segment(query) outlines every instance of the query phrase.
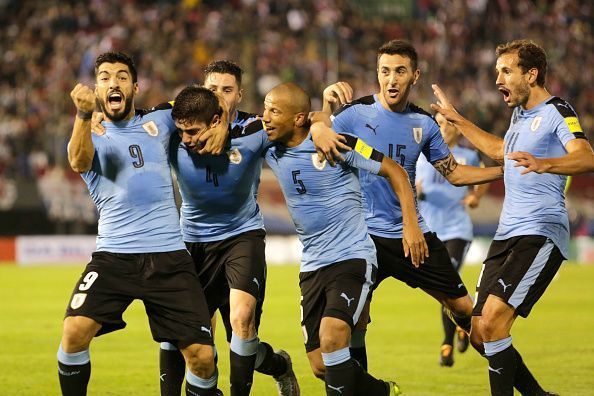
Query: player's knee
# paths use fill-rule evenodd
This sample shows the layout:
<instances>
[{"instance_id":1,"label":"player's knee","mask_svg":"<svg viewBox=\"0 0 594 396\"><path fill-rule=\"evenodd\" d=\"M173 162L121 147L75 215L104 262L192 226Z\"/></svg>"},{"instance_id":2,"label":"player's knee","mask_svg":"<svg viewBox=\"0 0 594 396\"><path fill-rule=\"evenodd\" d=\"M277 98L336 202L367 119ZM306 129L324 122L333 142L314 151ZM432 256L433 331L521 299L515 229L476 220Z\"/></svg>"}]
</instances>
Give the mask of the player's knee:
<instances>
[{"instance_id":1,"label":"player's knee","mask_svg":"<svg viewBox=\"0 0 594 396\"><path fill-rule=\"evenodd\" d=\"M231 324L234 332L239 336L244 339L249 338L254 335L255 331L255 326L254 309L247 305L242 305L234 308L230 315Z\"/></svg>"},{"instance_id":2,"label":"player's knee","mask_svg":"<svg viewBox=\"0 0 594 396\"><path fill-rule=\"evenodd\" d=\"M490 340L493 335L498 331L499 325L498 321L496 316L492 315L484 315L484 313L479 322L479 328L481 336L483 342Z\"/></svg>"},{"instance_id":3,"label":"player's knee","mask_svg":"<svg viewBox=\"0 0 594 396\"><path fill-rule=\"evenodd\" d=\"M65 320L63 330L61 344L64 351L68 353L73 353L82 351L88 348L91 341L98 329L96 329L91 320L80 320L70 317Z\"/></svg>"},{"instance_id":4,"label":"player's knee","mask_svg":"<svg viewBox=\"0 0 594 396\"><path fill-rule=\"evenodd\" d=\"M214 372L214 351L212 346L201 344L193 344L184 349L184 354L188 367L193 373L201 378L210 378Z\"/></svg>"}]
</instances>

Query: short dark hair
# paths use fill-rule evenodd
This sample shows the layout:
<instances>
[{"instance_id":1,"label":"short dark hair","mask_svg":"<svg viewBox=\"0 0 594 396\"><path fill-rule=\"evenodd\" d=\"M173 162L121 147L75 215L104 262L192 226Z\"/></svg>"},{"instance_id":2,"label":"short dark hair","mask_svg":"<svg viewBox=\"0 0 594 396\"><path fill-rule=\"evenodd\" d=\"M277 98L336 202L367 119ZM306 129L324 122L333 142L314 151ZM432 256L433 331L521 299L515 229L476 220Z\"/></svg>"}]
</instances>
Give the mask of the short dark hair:
<instances>
[{"instance_id":1,"label":"short dark hair","mask_svg":"<svg viewBox=\"0 0 594 396\"><path fill-rule=\"evenodd\" d=\"M239 87L241 87L242 77L243 70L239 66L233 62L228 60L218 60L212 62L206 66L205 70L204 68L205 77L209 74L213 73L230 74L234 76L236 80Z\"/></svg>"},{"instance_id":2,"label":"short dark hair","mask_svg":"<svg viewBox=\"0 0 594 396\"><path fill-rule=\"evenodd\" d=\"M418 60L418 56L416 50L413 45L409 42L405 40L396 39L385 43L378 49L377 56L378 61L382 54L395 55L400 55L404 57L408 57L410 59L413 70L417 70Z\"/></svg>"},{"instance_id":3,"label":"short dark hair","mask_svg":"<svg viewBox=\"0 0 594 396\"><path fill-rule=\"evenodd\" d=\"M121 63L127 65L130 71L133 82L136 83L137 81L137 73L136 69L135 64L131 57L122 52L108 52L100 54L96 59L95 66L95 73L96 75L101 64L106 63Z\"/></svg>"},{"instance_id":4,"label":"short dark hair","mask_svg":"<svg viewBox=\"0 0 594 396\"><path fill-rule=\"evenodd\" d=\"M174 120L183 123L203 122L209 125L215 115L221 115L222 112L217 95L208 89L197 85L192 85L185 88L179 93L175 99L171 115Z\"/></svg>"},{"instance_id":5,"label":"short dark hair","mask_svg":"<svg viewBox=\"0 0 594 396\"><path fill-rule=\"evenodd\" d=\"M509 53L517 53L519 59L518 64L524 73L533 68L536 68L538 72L536 83L542 87L545 83L547 68L547 62L545 50L531 40L521 39L523 40L513 40L513 41L498 45L496 49L496 56L499 57L504 54Z\"/></svg>"}]
</instances>

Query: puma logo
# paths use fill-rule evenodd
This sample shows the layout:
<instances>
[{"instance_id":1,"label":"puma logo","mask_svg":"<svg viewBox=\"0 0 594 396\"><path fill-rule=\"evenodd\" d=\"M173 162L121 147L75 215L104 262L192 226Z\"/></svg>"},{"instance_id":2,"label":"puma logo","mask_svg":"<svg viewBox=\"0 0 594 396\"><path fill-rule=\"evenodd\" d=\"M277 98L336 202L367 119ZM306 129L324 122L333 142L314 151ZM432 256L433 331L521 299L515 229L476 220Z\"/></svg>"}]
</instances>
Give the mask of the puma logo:
<instances>
[{"instance_id":1,"label":"puma logo","mask_svg":"<svg viewBox=\"0 0 594 396\"><path fill-rule=\"evenodd\" d=\"M490 372L491 371L494 372L500 375L502 374L503 367L497 369L493 369L493 368L489 366L488 368Z\"/></svg>"},{"instance_id":2,"label":"puma logo","mask_svg":"<svg viewBox=\"0 0 594 396\"><path fill-rule=\"evenodd\" d=\"M344 298L347 302L347 306L350 307L350 303L353 301L354 301L355 298L349 298L343 291L340 296Z\"/></svg>"},{"instance_id":3,"label":"puma logo","mask_svg":"<svg viewBox=\"0 0 594 396\"><path fill-rule=\"evenodd\" d=\"M459 288L459 289L464 287L464 283L461 283L456 286Z\"/></svg>"},{"instance_id":4,"label":"puma logo","mask_svg":"<svg viewBox=\"0 0 594 396\"><path fill-rule=\"evenodd\" d=\"M259 282L257 278L256 279L254 276L253 281L257 286L259 291L260 287Z\"/></svg>"},{"instance_id":5,"label":"puma logo","mask_svg":"<svg viewBox=\"0 0 594 396\"><path fill-rule=\"evenodd\" d=\"M166 376L166 373L162 373L164 374L161 374L159 378L161 379L159 380L163 382L165 381L164 377Z\"/></svg>"},{"instance_id":6,"label":"puma logo","mask_svg":"<svg viewBox=\"0 0 594 396\"><path fill-rule=\"evenodd\" d=\"M508 287L512 285L513 284L508 284L506 285L504 281L500 278L498 279L498 283L502 285L503 289L504 294L505 293L507 288Z\"/></svg>"},{"instance_id":7,"label":"puma logo","mask_svg":"<svg viewBox=\"0 0 594 396\"><path fill-rule=\"evenodd\" d=\"M336 391L341 394L342 394L343 390L345 387L346 386L334 387L333 386L328 384L327 386L331 389Z\"/></svg>"},{"instance_id":8,"label":"puma logo","mask_svg":"<svg viewBox=\"0 0 594 396\"><path fill-rule=\"evenodd\" d=\"M376 130L379 126L379 124L374 127L370 126L372 125L366 124L365 123L365 127L366 127L372 130L375 135L376 133L377 135Z\"/></svg>"},{"instance_id":9,"label":"puma logo","mask_svg":"<svg viewBox=\"0 0 594 396\"><path fill-rule=\"evenodd\" d=\"M212 336L212 334L210 329L205 327L206 326L201 326L200 330L208 333L211 338Z\"/></svg>"}]
</instances>

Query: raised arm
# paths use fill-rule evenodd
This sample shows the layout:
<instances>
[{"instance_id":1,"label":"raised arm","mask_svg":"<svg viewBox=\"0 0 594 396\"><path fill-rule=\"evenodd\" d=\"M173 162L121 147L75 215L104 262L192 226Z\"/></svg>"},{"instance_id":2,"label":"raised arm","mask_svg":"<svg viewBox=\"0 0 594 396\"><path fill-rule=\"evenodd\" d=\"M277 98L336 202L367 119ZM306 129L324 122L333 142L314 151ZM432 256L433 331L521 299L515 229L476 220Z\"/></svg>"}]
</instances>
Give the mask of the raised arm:
<instances>
[{"instance_id":1,"label":"raised arm","mask_svg":"<svg viewBox=\"0 0 594 396\"><path fill-rule=\"evenodd\" d=\"M564 156L555 158L537 158L527 152L515 152L507 154L509 159L516 161L515 167L522 166L526 168L520 174L525 174L530 172L543 173L551 173L565 175L573 175L590 172L594 172L594 154L588 140L579 138L569 141L565 147L568 153Z\"/></svg>"},{"instance_id":2,"label":"raised arm","mask_svg":"<svg viewBox=\"0 0 594 396\"><path fill-rule=\"evenodd\" d=\"M70 95L77 109L72 135L68 144L68 158L71 168L76 172L81 173L90 170L94 156L94 148L91 135L91 120L93 111L95 107L95 100L96 96L93 90L87 86L79 83L75 86Z\"/></svg>"},{"instance_id":3,"label":"raised arm","mask_svg":"<svg viewBox=\"0 0 594 396\"><path fill-rule=\"evenodd\" d=\"M343 82L337 82L326 87L323 92L323 104L322 111L330 115L331 115L335 107L351 102L353 97L353 90L349 83Z\"/></svg>"},{"instance_id":4,"label":"raised arm","mask_svg":"<svg viewBox=\"0 0 594 396\"><path fill-rule=\"evenodd\" d=\"M434 93L438 100L437 104L431 104L431 108L444 116L448 122L452 123L475 147L486 155L499 163L503 163L504 157L504 140L483 130L462 116L457 111L437 84L432 84Z\"/></svg>"},{"instance_id":5,"label":"raised arm","mask_svg":"<svg viewBox=\"0 0 594 396\"><path fill-rule=\"evenodd\" d=\"M387 156L383 156L379 173L379 175L387 178L400 203L403 217L403 244L405 256L411 255L412 264L417 267L424 262L424 258L429 256L429 251L423 234L419 224L413 192L410 183L407 172L399 165Z\"/></svg>"}]
</instances>

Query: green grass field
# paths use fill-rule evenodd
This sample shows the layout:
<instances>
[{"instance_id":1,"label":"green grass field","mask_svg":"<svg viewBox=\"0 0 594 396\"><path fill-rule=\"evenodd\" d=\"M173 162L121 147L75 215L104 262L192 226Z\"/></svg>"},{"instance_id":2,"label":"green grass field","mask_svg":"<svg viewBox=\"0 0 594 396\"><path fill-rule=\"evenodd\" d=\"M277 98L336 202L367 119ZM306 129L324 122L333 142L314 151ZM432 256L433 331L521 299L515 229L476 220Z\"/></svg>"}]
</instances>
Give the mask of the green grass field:
<instances>
[{"instance_id":1,"label":"green grass field","mask_svg":"<svg viewBox=\"0 0 594 396\"><path fill-rule=\"evenodd\" d=\"M442 368L437 365L441 334L438 304L426 296L391 279L384 282L376 294L372 308L373 321L367 337L371 373L378 377L396 379L407 395L488 395L487 362L472 350L457 356L454 368ZM0 395L58 395L56 352L61 332L61 320L70 292L83 267L36 267L28 268L0 265ZM514 328L514 343L535 375L545 387L565 395L594 395L594 266L564 265L559 274L527 320L519 319ZM90 395L158 395L158 345L152 341L143 307L136 301L124 315L128 325L125 330L97 338L91 346L93 372L89 389ZM304 351L299 321L298 266L269 267L266 306L259 336L277 348L282 347L291 354L303 395L324 395L323 384L311 374ZM217 343L220 355L219 366L219 387L228 395L228 351L222 332L218 332ZM272 379L256 373L252 395L273 395L276 391ZM480 267L466 267L463 274L467 285L474 285Z\"/></svg>"}]
</instances>

